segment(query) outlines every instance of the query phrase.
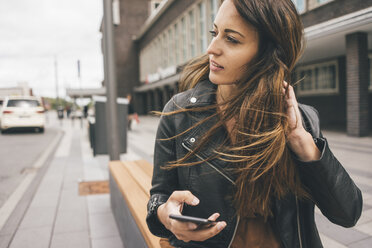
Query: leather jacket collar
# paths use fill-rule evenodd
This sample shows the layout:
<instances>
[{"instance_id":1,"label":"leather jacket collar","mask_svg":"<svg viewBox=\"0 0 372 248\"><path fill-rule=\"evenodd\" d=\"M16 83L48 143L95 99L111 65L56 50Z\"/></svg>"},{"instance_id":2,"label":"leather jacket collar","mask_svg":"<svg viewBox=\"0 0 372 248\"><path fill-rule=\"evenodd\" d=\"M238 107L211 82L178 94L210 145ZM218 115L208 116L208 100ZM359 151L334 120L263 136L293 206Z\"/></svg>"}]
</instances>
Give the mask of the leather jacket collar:
<instances>
[{"instance_id":1,"label":"leather jacket collar","mask_svg":"<svg viewBox=\"0 0 372 248\"><path fill-rule=\"evenodd\" d=\"M197 84L194 88L189 90L191 94L188 94L189 97L185 104L184 108L189 108L200 107L210 105L215 103L216 101L216 93L217 85L212 83L208 79Z\"/></svg>"}]
</instances>

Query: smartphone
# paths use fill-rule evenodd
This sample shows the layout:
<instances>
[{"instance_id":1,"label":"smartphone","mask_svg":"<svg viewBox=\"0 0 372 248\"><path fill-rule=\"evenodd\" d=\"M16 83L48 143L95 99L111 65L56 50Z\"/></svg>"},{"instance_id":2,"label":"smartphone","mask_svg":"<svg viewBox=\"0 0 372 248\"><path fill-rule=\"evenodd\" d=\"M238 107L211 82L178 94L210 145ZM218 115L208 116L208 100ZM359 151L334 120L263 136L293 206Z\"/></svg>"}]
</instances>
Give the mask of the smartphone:
<instances>
[{"instance_id":1,"label":"smartphone","mask_svg":"<svg viewBox=\"0 0 372 248\"><path fill-rule=\"evenodd\" d=\"M209 226L213 225L217 223L217 221L212 221L207 219L195 217L183 215L178 215L170 214L169 217L176 220L183 222L191 222L201 226Z\"/></svg>"}]
</instances>

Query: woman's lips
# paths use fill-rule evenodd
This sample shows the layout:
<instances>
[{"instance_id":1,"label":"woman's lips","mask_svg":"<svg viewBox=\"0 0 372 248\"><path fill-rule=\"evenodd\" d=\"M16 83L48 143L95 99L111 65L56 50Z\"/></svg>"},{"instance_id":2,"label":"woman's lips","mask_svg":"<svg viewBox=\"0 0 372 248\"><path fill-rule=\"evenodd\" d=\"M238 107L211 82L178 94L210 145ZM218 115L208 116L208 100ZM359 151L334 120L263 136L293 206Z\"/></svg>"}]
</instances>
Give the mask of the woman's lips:
<instances>
[{"instance_id":1,"label":"woman's lips","mask_svg":"<svg viewBox=\"0 0 372 248\"><path fill-rule=\"evenodd\" d=\"M220 71L224 69L225 68L221 66L212 60L210 62L210 70L216 72L216 71Z\"/></svg>"}]
</instances>

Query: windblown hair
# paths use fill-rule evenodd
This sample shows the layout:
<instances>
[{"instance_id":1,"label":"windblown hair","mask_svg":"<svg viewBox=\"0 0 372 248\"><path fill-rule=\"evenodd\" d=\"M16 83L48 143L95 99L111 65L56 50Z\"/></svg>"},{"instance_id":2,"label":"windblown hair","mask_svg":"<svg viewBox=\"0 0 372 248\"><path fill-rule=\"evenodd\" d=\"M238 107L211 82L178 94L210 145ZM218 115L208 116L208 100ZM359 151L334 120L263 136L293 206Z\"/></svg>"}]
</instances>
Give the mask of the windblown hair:
<instances>
[{"instance_id":1,"label":"windblown hair","mask_svg":"<svg viewBox=\"0 0 372 248\"><path fill-rule=\"evenodd\" d=\"M212 135L228 121L233 119L235 123L231 132L233 144L220 149L215 154L215 158L230 162L232 171L236 176L234 202L238 213L242 216L260 215L267 218L273 215L271 208L273 197L281 198L290 192L300 197L310 197L301 184L290 150L286 143L286 134L290 132L286 113L285 100L282 93L283 81L291 82L290 75L303 50L303 27L295 6L291 0L233 0L235 7L243 19L257 30L259 37L259 49L257 54L246 67L244 74L240 80L236 82L236 92L222 102L213 106L199 108L178 110L169 114L191 111L204 111L209 108L220 109L229 109L229 111L215 111L219 121L202 138L196 149L168 166L172 167L196 165L204 161L189 163L189 159L204 146ZM192 88L200 81L208 78L209 68L209 62L208 55L203 55L190 63L184 70L180 84L180 91ZM203 124L207 120L202 120L193 127Z\"/></svg>"}]
</instances>

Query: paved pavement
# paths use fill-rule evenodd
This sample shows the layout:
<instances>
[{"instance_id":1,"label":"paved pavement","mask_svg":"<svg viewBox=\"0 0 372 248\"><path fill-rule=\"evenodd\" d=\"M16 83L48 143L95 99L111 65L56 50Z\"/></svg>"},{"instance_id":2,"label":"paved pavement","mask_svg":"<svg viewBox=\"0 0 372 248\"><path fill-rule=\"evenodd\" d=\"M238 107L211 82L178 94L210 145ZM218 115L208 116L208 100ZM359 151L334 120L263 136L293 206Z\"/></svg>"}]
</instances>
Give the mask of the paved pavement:
<instances>
[{"instance_id":1,"label":"paved pavement","mask_svg":"<svg viewBox=\"0 0 372 248\"><path fill-rule=\"evenodd\" d=\"M110 248L123 247L119 235L110 207L109 194L78 196L78 182L83 181L108 180L108 156L99 156L93 157L89 146L87 131L80 129L80 123L76 122L74 127L67 120L62 127L64 135L44 175L37 186L36 194L32 195L32 200L25 213L15 221L10 218L0 233L0 248L6 247L15 248L57 248L61 247L66 248ZM362 217L355 227L347 229L333 225L317 211L316 218L323 242L325 247L335 248L348 247L357 248L372 247L372 137L362 138L351 138L336 132L323 132L330 142L331 148L338 158L344 165L363 192L364 200L364 207ZM131 160L143 158L152 163L154 141L158 118L154 117L141 117L141 124L133 125L133 129L128 135L128 153L121 156L121 160Z\"/></svg>"}]
</instances>

